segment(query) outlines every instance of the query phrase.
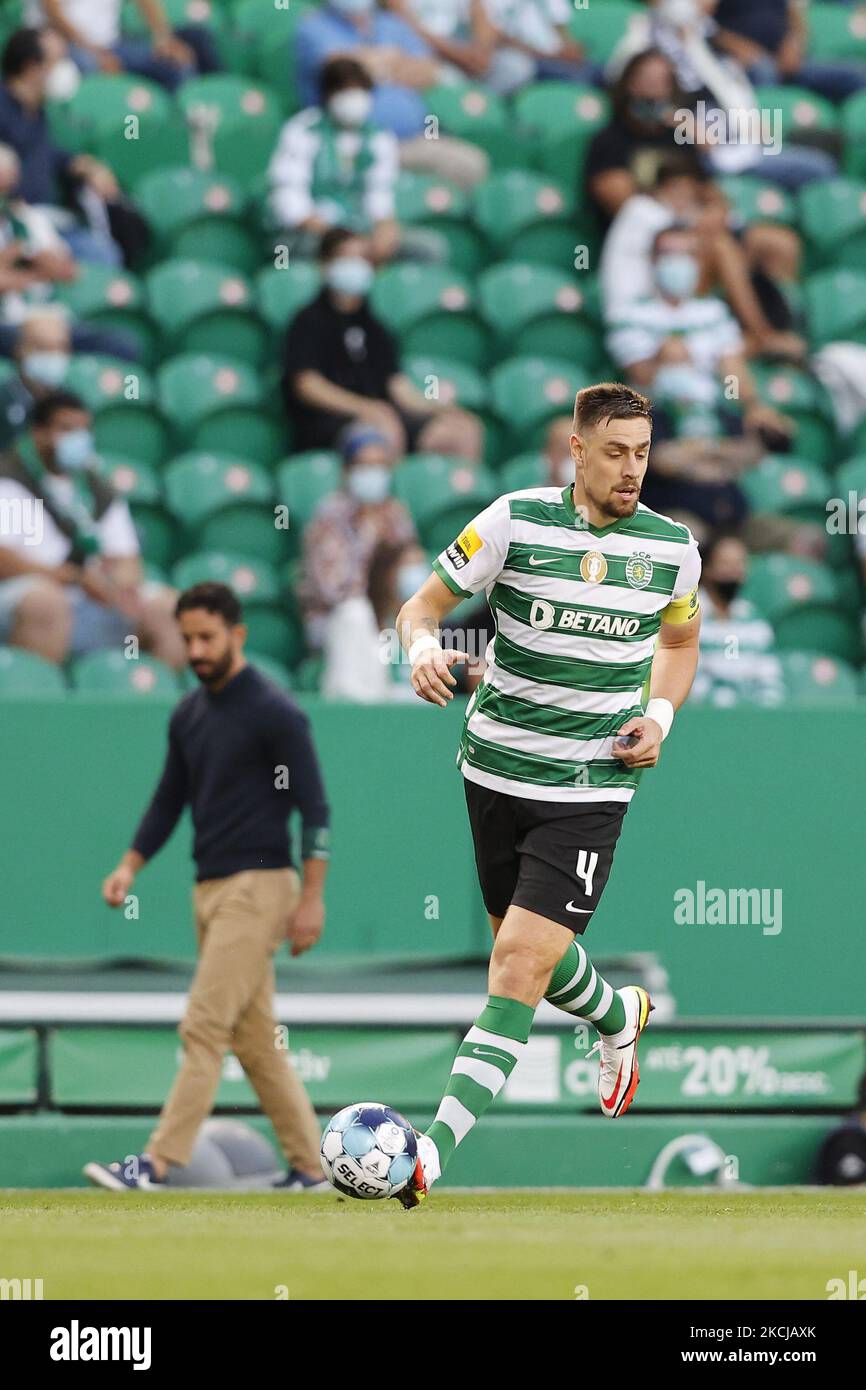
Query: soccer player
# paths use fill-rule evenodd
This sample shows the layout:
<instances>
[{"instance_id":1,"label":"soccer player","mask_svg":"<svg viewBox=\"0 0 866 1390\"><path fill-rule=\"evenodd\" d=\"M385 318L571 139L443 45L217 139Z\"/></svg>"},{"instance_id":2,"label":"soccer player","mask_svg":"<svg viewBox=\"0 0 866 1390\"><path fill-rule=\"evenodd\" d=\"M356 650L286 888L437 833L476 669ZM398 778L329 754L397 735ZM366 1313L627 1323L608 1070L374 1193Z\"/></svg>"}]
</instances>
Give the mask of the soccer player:
<instances>
[{"instance_id":1,"label":"soccer player","mask_svg":"<svg viewBox=\"0 0 866 1390\"><path fill-rule=\"evenodd\" d=\"M199 958L180 1029L184 1058L147 1149L132 1162L88 1162L83 1172L94 1184L117 1191L161 1190L169 1165L187 1165L200 1127L213 1106L226 1050L234 1051L274 1128L290 1169L279 1186L288 1193L315 1191L325 1186L319 1156L319 1128L312 1105L279 1040L273 1009L275 982L272 956L287 937L294 957L315 945L325 924L323 892L328 856L329 809L307 718L290 698L246 660L243 650L247 632L237 595L226 585L205 581L181 593L175 609L191 668L201 684L181 700L170 719L167 754L161 779L128 849L103 883L103 898L112 908L123 905L138 873L170 837L185 806L189 804L195 835L194 850L197 872L194 903ZM293 864L286 821L295 809L301 814L302 878Z\"/></svg>"},{"instance_id":2,"label":"soccer player","mask_svg":"<svg viewBox=\"0 0 866 1390\"><path fill-rule=\"evenodd\" d=\"M620 383L602 383L577 393L570 446L576 472L573 484L531 488L504 495L482 511L434 562L434 572L398 614L398 633L412 665L412 684L418 696L442 708L454 695L451 668L464 654L439 645L439 624L462 599L485 590L497 624L483 681L468 703L457 761L464 786L480 884L493 932L488 1002L458 1051L446 1092L429 1132L419 1137L419 1165L399 1200L416 1207L503 1085L524 1051L541 997L598 1030L598 1099L603 1114L614 1119L627 1112L639 1080L637 1046L652 1007L647 991L633 984L616 991L595 969L580 942L606 886L626 811L643 769L655 766L676 711L689 694L698 658L700 560L696 543L688 528L639 504L651 443L650 402Z\"/></svg>"}]
</instances>

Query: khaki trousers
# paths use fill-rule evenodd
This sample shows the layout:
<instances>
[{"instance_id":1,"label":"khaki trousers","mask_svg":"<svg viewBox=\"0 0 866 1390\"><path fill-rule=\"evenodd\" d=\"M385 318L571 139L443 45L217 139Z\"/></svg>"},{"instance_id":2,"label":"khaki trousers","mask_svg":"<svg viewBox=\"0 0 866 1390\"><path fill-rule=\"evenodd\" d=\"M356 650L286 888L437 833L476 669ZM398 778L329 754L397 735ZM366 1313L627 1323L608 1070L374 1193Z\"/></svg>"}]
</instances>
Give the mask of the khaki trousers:
<instances>
[{"instance_id":1,"label":"khaki trousers","mask_svg":"<svg viewBox=\"0 0 866 1390\"><path fill-rule=\"evenodd\" d=\"M200 882L194 888L194 906L199 958L179 1032L185 1057L146 1151L176 1165L188 1163L199 1128L212 1109L226 1052L231 1049L243 1068L273 1126L289 1167L319 1171L319 1128L310 1100L290 1061L273 1013L275 986L273 954L284 939L289 916L296 908L300 892L299 876L293 869L247 870L228 877Z\"/></svg>"}]
</instances>

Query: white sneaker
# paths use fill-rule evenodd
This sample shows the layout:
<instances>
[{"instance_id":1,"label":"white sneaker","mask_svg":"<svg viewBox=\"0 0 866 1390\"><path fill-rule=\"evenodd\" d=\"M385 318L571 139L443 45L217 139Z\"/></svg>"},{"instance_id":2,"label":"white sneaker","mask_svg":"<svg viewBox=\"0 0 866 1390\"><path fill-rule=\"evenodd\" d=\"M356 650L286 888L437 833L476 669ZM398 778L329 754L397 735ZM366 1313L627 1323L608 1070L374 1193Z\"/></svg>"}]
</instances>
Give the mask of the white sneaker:
<instances>
[{"instance_id":1,"label":"white sneaker","mask_svg":"<svg viewBox=\"0 0 866 1390\"><path fill-rule=\"evenodd\" d=\"M638 1042L654 1007L648 994L641 986L626 986L618 991L625 1008L626 1024L619 1033L601 1036L587 1055L600 1054L598 1085L598 1099L603 1114L609 1118L618 1118L626 1112L632 1101L639 1083Z\"/></svg>"}]
</instances>

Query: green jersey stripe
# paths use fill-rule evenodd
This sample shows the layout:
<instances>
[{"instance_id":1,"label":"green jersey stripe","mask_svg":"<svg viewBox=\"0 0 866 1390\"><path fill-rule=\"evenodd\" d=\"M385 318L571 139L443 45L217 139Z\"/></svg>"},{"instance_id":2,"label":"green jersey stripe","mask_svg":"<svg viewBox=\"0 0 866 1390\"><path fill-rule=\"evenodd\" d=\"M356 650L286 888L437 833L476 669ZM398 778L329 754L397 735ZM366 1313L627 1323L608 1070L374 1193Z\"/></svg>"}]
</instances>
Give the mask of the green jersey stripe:
<instances>
[{"instance_id":1,"label":"green jersey stripe","mask_svg":"<svg viewBox=\"0 0 866 1390\"><path fill-rule=\"evenodd\" d=\"M588 690L631 691L640 689L652 666L652 654L640 662L621 665L584 661L579 658L538 653L519 646L499 632L495 638L494 656L496 666L515 675L545 684L562 685Z\"/></svg>"},{"instance_id":2,"label":"green jersey stripe","mask_svg":"<svg viewBox=\"0 0 866 1390\"><path fill-rule=\"evenodd\" d=\"M539 575L539 560L544 559L556 569L545 569L545 573L585 583L580 568L584 553L553 546L533 545L523 542L510 541L503 568L519 573ZM673 592L679 570L678 566L657 560L653 562L652 576L648 584L641 586L639 592L668 596ZM607 554L602 551L608 568L602 584L634 594L635 586L628 583L626 572L629 557Z\"/></svg>"},{"instance_id":3,"label":"green jersey stripe","mask_svg":"<svg viewBox=\"0 0 866 1390\"><path fill-rule=\"evenodd\" d=\"M565 506L560 502L548 502L538 499L519 497L510 499L511 518L515 521L525 521L542 526L553 527L565 526L579 534L583 531L589 539L597 539L592 528L579 526L570 516ZM619 524L610 534L635 540L642 539L660 540L685 545L689 544L689 534L685 527L648 513L639 511L625 522Z\"/></svg>"},{"instance_id":4,"label":"green jersey stripe","mask_svg":"<svg viewBox=\"0 0 866 1390\"><path fill-rule=\"evenodd\" d=\"M464 590L455 582L442 565L438 558L435 558L432 563L432 567L434 571L443 581L452 593L463 598L468 598L472 597L471 592Z\"/></svg>"},{"instance_id":5,"label":"green jersey stripe","mask_svg":"<svg viewBox=\"0 0 866 1390\"><path fill-rule=\"evenodd\" d=\"M567 631L597 638L615 639L622 641L637 642L655 636L661 627L661 616L659 612L641 617L622 613L613 609L584 604L580 605L544 600L499 581L494 587L490 596L490 604L530 626L533 608L542 601L548 609L553 609L553 620L547 622L545 630Z\"/></svg>"},{"instance_id":6,"label":"green jersey stripe","mask_svg":"<svg viewBox=\"0 0 866 1390\"><path fill-rule=\"evenodd\" d=\"M627 768L617 760L596 759L586 764L577 760L567 762L513 750L488 742L466 731L462 739L461 750L466 762L480 770L503 776L512 781L559 787L583 786L587 787L634 788L638 785L641 771Z\"/></svg>"},{"instance_id":7,"label":"green jersey stripe","mask_svg":"<svg viewBox=\"0 0 866 1390\"><path fill-rule=\"evenodd\" d=\"M550 704L543 705L503 693L491 685L482 686L471 715L481 712L499 722L539 733L584 740L613 737L627 719L641 717L643 710L638 702L612 714L580 713Z\"/></svg>"}]
</instances>

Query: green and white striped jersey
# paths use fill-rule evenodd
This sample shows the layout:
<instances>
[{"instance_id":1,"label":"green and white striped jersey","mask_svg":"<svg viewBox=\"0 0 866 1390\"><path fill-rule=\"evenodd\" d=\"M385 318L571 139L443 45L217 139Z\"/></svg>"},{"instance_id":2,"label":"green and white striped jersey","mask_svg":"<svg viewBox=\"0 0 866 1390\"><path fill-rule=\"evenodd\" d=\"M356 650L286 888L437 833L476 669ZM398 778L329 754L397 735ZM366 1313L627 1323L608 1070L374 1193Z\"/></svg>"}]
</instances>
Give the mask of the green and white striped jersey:
<instances>
[{"instance_id":1,"label":"green and white striped jersey","mask_svg":"<svg viewBox=\"0 0 866 1390\"><path fill-rule=\"evenodd\" d=\"M525 798L571 802L630 801L641 775L613 756L612 741L625 721L643 713L642 697L662 620L682 623L697 615L700 560L696 543L688 528L639 504L636 514L596 529L576 513L570 486L529 488L502 496L478 515L434 563L435 571L453 593L466 596L485 590L496 621L496 635L488 646L486 675L468 704L457 762L465 777L490 788Z\"/></svg>"}]
</instances>

